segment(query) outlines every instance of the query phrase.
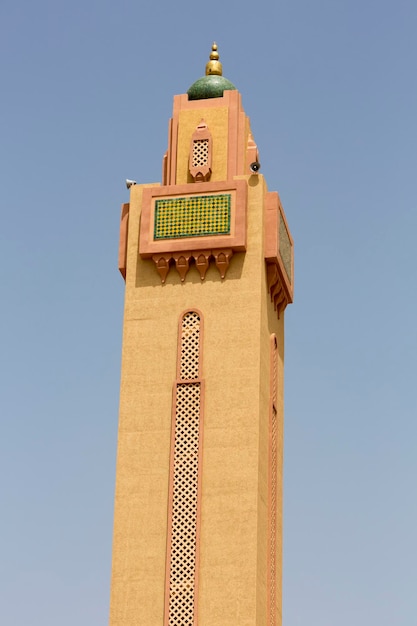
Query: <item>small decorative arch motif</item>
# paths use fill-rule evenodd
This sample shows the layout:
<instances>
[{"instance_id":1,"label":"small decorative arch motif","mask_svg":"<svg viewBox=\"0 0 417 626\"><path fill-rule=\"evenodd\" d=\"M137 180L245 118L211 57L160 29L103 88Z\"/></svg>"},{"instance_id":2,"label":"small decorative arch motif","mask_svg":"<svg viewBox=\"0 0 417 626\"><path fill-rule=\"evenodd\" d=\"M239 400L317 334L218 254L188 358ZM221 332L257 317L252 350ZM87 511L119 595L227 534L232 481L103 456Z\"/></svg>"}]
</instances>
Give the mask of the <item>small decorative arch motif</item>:
<instances>
[{"instance_id":1,"label":"small decorative arch motif","mask_svg":"<svg viewBox=\"0 0 417 626\"><path fill-rule=\"evenodd\" d=\"M195 182L206 182L210 180L212 169L212 136L205 121L202 119L196 128L191 140L189 163L189 170L191 175Z\"/></svg>"},{"instance_id":2,"label":"small decorative arch motif","mask_svg":"<svg viewBox=\"0 0 417 626\"><path fill-rule=\"evenodd\" d=\"M189 310L181 316L179 325L178 346L177 377L174 388L172 423L171 459L169 505L169 525L167 559L165 626L195 626L197 612L197 599L200 503L201 495L201 459L203 391L203 381L201 377L202 356L201 352L202 336L202 314L195 310Z\"/></svg>"}]
</instances>

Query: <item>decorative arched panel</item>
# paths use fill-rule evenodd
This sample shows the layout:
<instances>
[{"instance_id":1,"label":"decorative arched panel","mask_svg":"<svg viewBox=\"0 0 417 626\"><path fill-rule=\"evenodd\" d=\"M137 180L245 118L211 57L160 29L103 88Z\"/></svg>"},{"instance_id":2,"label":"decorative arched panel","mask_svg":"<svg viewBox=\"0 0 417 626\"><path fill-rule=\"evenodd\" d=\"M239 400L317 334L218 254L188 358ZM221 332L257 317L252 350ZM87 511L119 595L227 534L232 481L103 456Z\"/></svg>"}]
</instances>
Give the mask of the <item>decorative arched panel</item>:
<instances>
[{"instance_id":1,"label":"decorative arched panel","mask_svg":"<svg viewBox=\"0 0 417 626\"><path fill-rule=\"evenodd\" d=\"M200 506L201 498L201 478L203 383L201 376L202 366L202 317L200 312L193 310L184 313L180 319L178 338L177 378L174 385L173 404L169 508L165 626L192 626L196 624L197 616L197 598Z\"/></svg>"}]
</instances>

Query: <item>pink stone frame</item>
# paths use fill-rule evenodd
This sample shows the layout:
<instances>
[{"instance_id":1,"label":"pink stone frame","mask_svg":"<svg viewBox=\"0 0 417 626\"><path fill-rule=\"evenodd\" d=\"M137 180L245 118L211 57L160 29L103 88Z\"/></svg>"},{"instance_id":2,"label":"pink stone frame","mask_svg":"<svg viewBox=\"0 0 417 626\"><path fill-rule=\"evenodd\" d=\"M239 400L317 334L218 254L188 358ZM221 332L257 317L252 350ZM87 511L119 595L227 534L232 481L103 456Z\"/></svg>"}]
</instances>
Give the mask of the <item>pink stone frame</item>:
<instances>
[{"instance_id":1,"label":"pink stone frame","mask_svg":"<svg viewBox=\"0 0 417 626\"><path fill-rule=\"evenodd\" d=\"M142 259L150 258L156 254L162 254L200 250L224 248L230 248L234 251L245 251L247 243L247 184L245 180L236 180L227 182L197 183L163 187L159 186L143 188L142 210L139 241L139 252ZM155 200L159 198L170 198L200 195L213 195L223 193L230 193L232 197L231 224L231 234L176 238L159 240L153 239Z\"/></svg>"},{"instance_id":2,"label":"pink stone frame","mask_svg":"<svg viewBox=\"0 0 417 626\"><path fill-rule=\"evenodd\" d=\"M203 316L200 310L196 308L191 308L183 311L179 318L178 327L177 358L177 377L173 386L171 420L171 449L169 483L168 516L167 545L165 586L165 601L164 626L169 626L170 608L170 582L173 508L174 468L175 437L176 431L176 400L177 388L179 384L190 383L200 385L199 443L197 493L196 530L195 561L194 586L194 626L198 624L198 586L200 553L199 548L200 540L201 518L202 460L203 430L205 386L202 377L203 343L204 323ZM198 314L200 319L199 340L199 378L189 380L181 378L181 351L182 321L185 315L193 311Z\"/></svg>"}]
</instances>

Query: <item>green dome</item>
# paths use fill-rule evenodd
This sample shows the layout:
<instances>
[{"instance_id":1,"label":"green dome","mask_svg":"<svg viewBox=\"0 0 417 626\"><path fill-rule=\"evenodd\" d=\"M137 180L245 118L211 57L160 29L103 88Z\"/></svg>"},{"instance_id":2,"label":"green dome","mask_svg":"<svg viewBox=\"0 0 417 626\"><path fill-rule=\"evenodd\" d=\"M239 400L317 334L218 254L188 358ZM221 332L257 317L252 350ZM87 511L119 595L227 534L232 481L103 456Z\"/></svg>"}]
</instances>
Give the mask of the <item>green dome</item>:
<instances>
[{"instance_id":1,"label":"green dome","mask_svg":"<svg viewBox=\"0 0 417 626\"><path fill-rule=\"evenodd\" d=\"M212 98L222 97L225 90L236 90L236 87L231 82L221 75L211 74L202 77L193 83L187 92L189 100L196 100Z\"/></svg>"}]
</instances>

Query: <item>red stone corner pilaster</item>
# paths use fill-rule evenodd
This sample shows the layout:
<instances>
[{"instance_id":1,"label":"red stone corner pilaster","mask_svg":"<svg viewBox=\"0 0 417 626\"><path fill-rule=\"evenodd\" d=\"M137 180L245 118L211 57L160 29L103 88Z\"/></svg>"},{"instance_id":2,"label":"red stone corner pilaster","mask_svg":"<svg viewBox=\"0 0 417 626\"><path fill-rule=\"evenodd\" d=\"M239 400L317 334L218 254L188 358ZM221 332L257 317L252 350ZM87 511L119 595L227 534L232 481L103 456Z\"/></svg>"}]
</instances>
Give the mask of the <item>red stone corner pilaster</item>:
<instances>
[{"instance_id":1,"label":"red stone corner pilaster","mask_svg":"<svg viewBox=\"0 0 417 626\"><path fill-rule=\"evenodd\" d=\"M128 226L129 212L129 202L121 205L121 212L120 231L119 240L118 263L118 268L124 279L126 279L127 255Z\"/></svg>"}]
</instances>

